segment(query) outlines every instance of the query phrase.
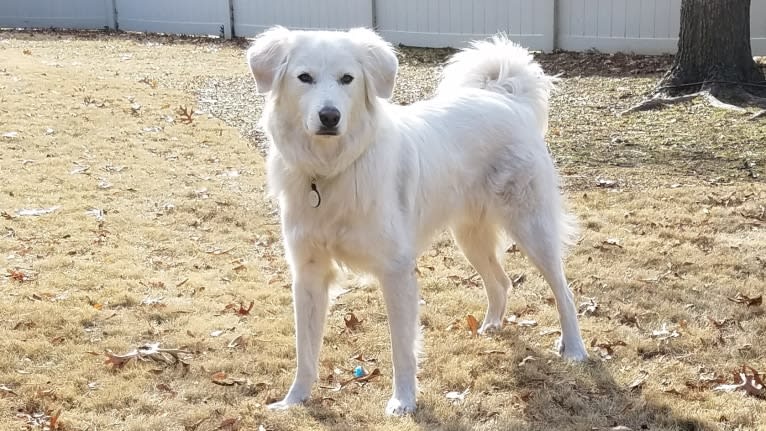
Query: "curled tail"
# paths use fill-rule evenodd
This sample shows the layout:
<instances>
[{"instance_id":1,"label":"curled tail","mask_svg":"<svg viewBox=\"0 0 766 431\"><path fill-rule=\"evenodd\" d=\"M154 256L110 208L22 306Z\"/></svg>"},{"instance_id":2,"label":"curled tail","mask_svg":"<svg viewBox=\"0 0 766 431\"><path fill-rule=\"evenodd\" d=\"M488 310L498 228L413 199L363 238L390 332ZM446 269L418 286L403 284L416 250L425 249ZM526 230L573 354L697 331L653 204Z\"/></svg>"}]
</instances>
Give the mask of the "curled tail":
<instances>
[{"instance_id":1,"label":"curled tail","mask_svg":"<svg viewBox=\"0 0 766 431\"><path fill-rule=\"evenodd\" d=\"M445 93L461 87L478 88L507 95L512 99L528 104L532 109L541 132L546 133L548 118L548 102L550 93L553 89L556 78L546 75L539 63L535 62L529 51L513 42L505 35L500 34L487 41L475 41L467 48L452 56L443 70L438 92Z\"/></svg>"}]
</instances>

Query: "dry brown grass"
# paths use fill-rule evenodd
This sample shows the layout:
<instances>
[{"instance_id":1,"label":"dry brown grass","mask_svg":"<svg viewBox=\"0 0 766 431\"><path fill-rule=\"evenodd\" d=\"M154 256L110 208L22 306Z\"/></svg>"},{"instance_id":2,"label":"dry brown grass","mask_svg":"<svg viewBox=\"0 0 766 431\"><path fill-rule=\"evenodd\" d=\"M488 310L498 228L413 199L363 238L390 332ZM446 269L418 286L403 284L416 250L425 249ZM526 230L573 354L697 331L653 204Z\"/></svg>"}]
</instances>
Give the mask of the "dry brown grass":
<instances>
[{"instance_id":1,"label":"dry brown grass","mask_svg":"<svg viewBox=\"0 0 766 431\"><path fill-rule=\"evenodd\" d=\"M635 430L766 429L766 401L745 394L713 392L711 378L734 382L730 372L744 363L766 372L766 319L762 308L726 300L738 294L763 295L766 272L766 190L763 167L766 162L766 126L697 103L618 119L613 114L637 101L657 75L629 75L632 66L602 74L591 63L604 57L554 55L541 58L551 72L568 71L554 102L549 143L562 171L572 207L582 221L582 237L566 263L579 303L593 299L599 307L581 317L586 342L614 343L612 358L602 360L595 349L588 365L565 364L551 351L557 319L548 288L520 254L508 253L507 269L521 283L511 294L509 312L539 323L534 327L511 325L492 337L472 339L464 324L467 313L481 318L485 301L471 270L444 235L420 261L426 357L421 365L419 411L413 418L389 419L381 414L391 389L389 345L384 308L377 288L355 284L332 305L322 356L322 379L334 373L343 381L360 361L349 358L361 352L382 375L365 385L350 384L338 391L315 386L311 403L286 413L268 413L263 405L284 393L291 382L294 357L291 301L274 209L264 198L263 156L237 130L200 111L186 124L178 114L178 106L197 107L194 90L207 79L248 79L240 46L204 40L178 41L120 36L0 33L0 133L17 132L16 137L0 137L0 211L4 211L0 243L0 400L0 430L25 429L29 414L62 412L57 426L65 430L129 430L300 429L591 430L625 426ZM407 102L424 97L433 86L433 51L407 51L396 99ZM188 350L185 367L135 361L116 369L104 363L106 349L122 354L147 342ZM351 311L364 321L355 332L344 331L343 317ZM40 217L17 216L16 209L61 207ZM663 341L651 335L665 325L679 335ZM444 393L471 389L463 402L451 403ZM85 213L90 207L104 210L103 223ZM613 189L597 185L597 178L618 181ZM708 319L729 320L719 329ZM254 301L250 313L236 311ZM254 95L243 98L256 105L261 102ZM227 345L241 334L237 347Z\"/></svg>"}]
</instances>

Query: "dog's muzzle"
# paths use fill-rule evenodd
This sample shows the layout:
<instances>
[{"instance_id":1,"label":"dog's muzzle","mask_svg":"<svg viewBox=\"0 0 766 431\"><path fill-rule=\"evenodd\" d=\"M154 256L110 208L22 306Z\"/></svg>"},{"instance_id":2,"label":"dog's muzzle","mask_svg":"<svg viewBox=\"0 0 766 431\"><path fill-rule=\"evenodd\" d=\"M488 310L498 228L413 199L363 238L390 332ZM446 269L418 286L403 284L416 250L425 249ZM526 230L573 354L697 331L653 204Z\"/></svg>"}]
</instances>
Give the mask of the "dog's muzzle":
<instances>
[{"instance_id":1,"label":"dog's muzzle","mask_svg":"<svg viewBox=\"0 0 766 431\"><path fill-rule=\"evenodd\" d=\"M320 129L317 131L317 135L337 135L338 131L337 127L340 121L341 117L340 111L337 108L325 106L318 113L321 125Z\"/></svg>"}]
</instances>

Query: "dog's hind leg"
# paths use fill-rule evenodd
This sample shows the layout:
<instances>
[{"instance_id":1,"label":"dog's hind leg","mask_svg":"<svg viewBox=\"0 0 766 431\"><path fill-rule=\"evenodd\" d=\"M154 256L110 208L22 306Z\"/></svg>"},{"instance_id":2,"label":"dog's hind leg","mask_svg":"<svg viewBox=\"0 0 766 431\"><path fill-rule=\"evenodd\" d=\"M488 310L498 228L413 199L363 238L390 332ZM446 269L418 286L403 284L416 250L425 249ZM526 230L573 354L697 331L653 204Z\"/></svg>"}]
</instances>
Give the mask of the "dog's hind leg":
<instances>
[{"instance_id":1,"label":"dog's hind leg","mask_svg":"<svg viewBox=\"0 0 766 431\"><path fill-rule=\"evenodd\" d=\"M479 331L481 333L487 333L501 329L507 301L507 293L511 286L511 282L498 260L498 232L494 226L481 223L475 224L463 224L452 228L452 234L463 253L469 262L480 275L485 286L487 298L487 311Z\"/></svg>"},{"instance_id":2,"label":"dog's hind leg","mask_svg":"<svg viewBox=\"0 0 766 431\"><path fill-rule=\"evenodd\" d=\"M560 223L561 211L556 200L537 199L534 206L512 207L508 224L508 230L521 250L526 254L529 259L541 272L544 278L551 287L553 291L559 315L562 333L558 346L560 355L567 359L578 361L587 359L587 352L581 336L573 295L567 284L562 263L562 239L560 235Z\"/></svg>"},{"instance_id":3,"label":"dog's hind leg","mask_svg":"<svg viewBox=\"0 0 766 431\"><path fill-rule=\"evenodd\" d=\"M269 405L269 409L278 410L285 409L293 405L302 403L309 398L311 387L317 377L317 371L319 352L321 347L328 306L329 286L334 277L334 273L330 260L325 257L316 256L308 259L303 262L294 262L293 277L293 289L296 337L296 346L297 366L295 378L287 394L283 400Z\"/></svg>"}]
</instances>

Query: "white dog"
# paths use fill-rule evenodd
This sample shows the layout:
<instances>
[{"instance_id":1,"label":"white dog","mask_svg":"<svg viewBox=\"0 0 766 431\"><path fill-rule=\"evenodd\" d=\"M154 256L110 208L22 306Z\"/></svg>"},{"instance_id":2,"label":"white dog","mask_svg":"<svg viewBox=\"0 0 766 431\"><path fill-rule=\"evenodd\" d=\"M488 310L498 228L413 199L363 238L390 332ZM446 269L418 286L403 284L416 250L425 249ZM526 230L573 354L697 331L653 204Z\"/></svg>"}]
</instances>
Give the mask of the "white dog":
<instances>
[{"instance_id":1,"label":"white dog","mask_svg":"<svg viewBox=\"0 0 766 431\"><path fill-rule=\"evenodd\" d=\"M416 259L437 232L448 227L464 254L483 279L489 305L480 332L501 329L510 282L501 265L506 234L512 237L554 290L562 331L558 349L564 358L580 361L588 358L578 324L573 297L563 273L562 252L574 232L572 218L563 209L556 172L544 141L549 93L554 84L526 50L499 36L456 54L445 68L436 97L407 107L389 104L399 63L391 46L369 29L353 29L347 32L291 31L277 26L258 36L246 55L259 92L267 94L262 123L271 143L267 166L270 191L278 200L288 263L292 271L297 348L297 372L285 399L269 407L279 409L307 401L316 373L328 304L328 287L334 279L336 264L375 276L380 281L388 314L392 344L394 390L385 412L396 415L412 412L416 406L417 339L419 334Z\"/></svg>"}]
</instances>

